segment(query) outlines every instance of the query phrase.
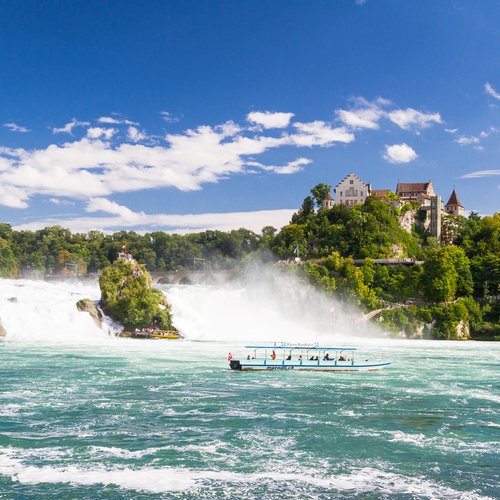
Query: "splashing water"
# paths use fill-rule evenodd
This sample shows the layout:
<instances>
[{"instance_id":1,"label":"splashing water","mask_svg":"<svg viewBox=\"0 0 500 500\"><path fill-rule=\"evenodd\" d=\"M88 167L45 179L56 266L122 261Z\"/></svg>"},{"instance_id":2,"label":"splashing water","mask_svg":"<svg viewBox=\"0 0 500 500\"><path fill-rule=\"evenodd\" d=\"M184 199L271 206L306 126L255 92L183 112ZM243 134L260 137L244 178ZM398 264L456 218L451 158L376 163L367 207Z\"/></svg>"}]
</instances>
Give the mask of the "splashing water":
<instances>
[{"instance_id":1,"label":"splashing water","mask_svg":"<svg viewBox=\"0 0 500 500\"><path fill-rule=\"evenodd\" d=\"M395 340L378 338L342 307L294 279L265 271L247 276L246 282L219 287L195 286L163 287L172 303L175 324L188 336L186 341L115 339L97 328L88 314L76 311L75 302L84 297L99 299L98 284L0 280L0 317L9 335L0 344L0 494L10 498L235 498L424 498L473 499L498 497L498 347L494 343ZM394 363L382 372L340 374L296 372L278 373L239 373L228 370L226 354L253 340L317 340L334 343L362 343L377 353L382 347ZM354 339L361 332L374 337Z\"/></svg>"},{"instance_id":2,"label":"splashing water","mask_svg":"<svg viewBox=\"0 0 500 500\"><path fill-rule=\"evenodd\" d=\"M196 340L289 341L341 341L359 337L379 337L383 335L374 327L363 322L361 313L345 309L332 298L326 296L294 276L269 267L251 266L239 282L218 286L196 285L159 286L171 303L175 324L188 339ZM2 280L0 290L0 318L8 334L9 341L14 339L60 341L66 342L103 339L116 330L109 320L104 322L104 331L99 330L88 314L77 311L75 303L83 297L99 300L99 289L96 283L74 281L70 282L50 282L23 280ZM9 302L10 297L16 297L17 301Z\"/></svg>"}]
</instances>

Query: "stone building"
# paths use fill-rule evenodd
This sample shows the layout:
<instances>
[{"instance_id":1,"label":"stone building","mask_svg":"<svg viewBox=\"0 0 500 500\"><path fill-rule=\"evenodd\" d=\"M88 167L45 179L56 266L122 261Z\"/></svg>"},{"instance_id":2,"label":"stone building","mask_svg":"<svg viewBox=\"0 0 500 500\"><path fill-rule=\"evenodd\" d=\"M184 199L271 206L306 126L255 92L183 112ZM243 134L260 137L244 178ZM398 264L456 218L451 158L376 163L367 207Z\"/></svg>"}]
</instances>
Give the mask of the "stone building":
<instances>
[{"instance_id":1,"label":"stone building","mask_svg":"<svg viewBox=\"0 0 500 500\"><path fill-rule=\"evenodd\" d=\"M464 208L460 202L457 196L455 189L454 189L446 205L445 206L445 212L450 215L452 215L463 216L464 212Z\"/></svg>"},{"instance_id":2,"label":"stone building","mask_svg":"<svg viewBox=\"0 0 500 500\"><path fill-rule=\"evenodd\" d=\"M363 181L354 173L349 173L343 180L338 183L334 190L337 205L338 204L345 205L350 207L359 203L363 203L371 191L371 186Z\"/></svg>"}]
</instances>

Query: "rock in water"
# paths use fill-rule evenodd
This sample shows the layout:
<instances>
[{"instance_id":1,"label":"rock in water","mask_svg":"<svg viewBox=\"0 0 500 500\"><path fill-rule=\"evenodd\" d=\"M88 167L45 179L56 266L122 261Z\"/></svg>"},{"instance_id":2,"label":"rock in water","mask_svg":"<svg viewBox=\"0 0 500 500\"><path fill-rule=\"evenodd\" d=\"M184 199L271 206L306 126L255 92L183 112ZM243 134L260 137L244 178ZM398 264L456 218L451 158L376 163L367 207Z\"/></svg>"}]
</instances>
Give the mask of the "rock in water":
<instances>
[{"instance_id":1,"label":"rock in water","mask_svg":"<svg viewBox=\"0 0 500 500\"><path fill-rule=\"evenodd\" d=\"M88 312L91 316L98 327L101 328L102 326L102 314L92 300L86 298L78 301L76 304L77 309L82 312Z\"/></svg>"},{"instance_id":2,"label":"rock in water","mask_svg":"<svg viewBox=\"0 0 500 500\"><path fill-rule=\"evenodd\" d=\"M0 337L4 337L8 334L7 333L0 320Z\"/></svg>"},{"instance_id":3,"label":"rock in water","mask_svg":"<svg viewBox=\"0 0 500 500\"><path fill-rule=\"evenodd\" d=\"M101 291L101 298L100 305L105 314L123 325L127 331L138 329L153 327L162 330L175 330L172 324L171 308L162 292L153 287L151 277L147 270L129 255L121 254L122 256L115 261L103 271L99 279L99 283Z\"/></svg>"}]
</instances>

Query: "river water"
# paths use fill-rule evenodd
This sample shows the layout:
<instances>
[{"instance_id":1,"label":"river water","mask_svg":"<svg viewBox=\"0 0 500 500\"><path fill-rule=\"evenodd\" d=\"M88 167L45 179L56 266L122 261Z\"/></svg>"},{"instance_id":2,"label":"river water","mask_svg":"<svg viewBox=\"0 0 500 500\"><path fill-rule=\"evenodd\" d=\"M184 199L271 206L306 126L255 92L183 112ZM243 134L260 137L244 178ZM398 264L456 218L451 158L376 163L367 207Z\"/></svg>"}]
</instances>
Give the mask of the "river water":
<instances>
[{"instance_id":1,"label":"river water","mask_svg":"<svg viewBox=\"0 0 500 500\"><path fill-rule=\"evenodd\" d=\"M73 305L80 297L98 298L97 285L0 280L0 317L9 334L0 343L0 498L361 498L465 498L500 498L499 489L499 373L500 345L491 343L391 340L340 312L341 306L328 304L324 317L312 318L264 287L167 287L177 324L188 337L182 341L147 341L114 338L99 330L86 315L77 312ZM228 370L227 355L230 350L236 358L247 341L310 340L314 338L322 343L359 346L368 356L389 358L393 364L381 372L353 373L317 373L297 372L241 373ZM327 304L313 296L319 310Z\"/></svg>"}]
</instances>

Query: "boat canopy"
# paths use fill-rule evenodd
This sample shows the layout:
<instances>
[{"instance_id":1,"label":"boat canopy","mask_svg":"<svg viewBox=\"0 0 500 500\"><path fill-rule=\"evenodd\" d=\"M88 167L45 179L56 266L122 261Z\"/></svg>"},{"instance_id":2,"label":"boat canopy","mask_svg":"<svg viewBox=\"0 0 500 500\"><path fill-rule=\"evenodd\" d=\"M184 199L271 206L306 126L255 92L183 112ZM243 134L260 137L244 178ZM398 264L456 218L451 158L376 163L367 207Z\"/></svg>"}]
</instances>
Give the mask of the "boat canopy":
<instances>
[{"instance_id":1,"label":"boat canopy","mask_svg":"<svg viewBox=\"0 0 500 500\"><path fill-rule=\"evenodd\" d=\"M279 349L288 350L301 350L334 351L354 351L358 348L350 347L334 347L311 345L302 345L298 344L292 345L283 345L274 345L252 346L245 346L245 348L250 349L268 349L275 350Z\"/></svg>"}]
</instances>

